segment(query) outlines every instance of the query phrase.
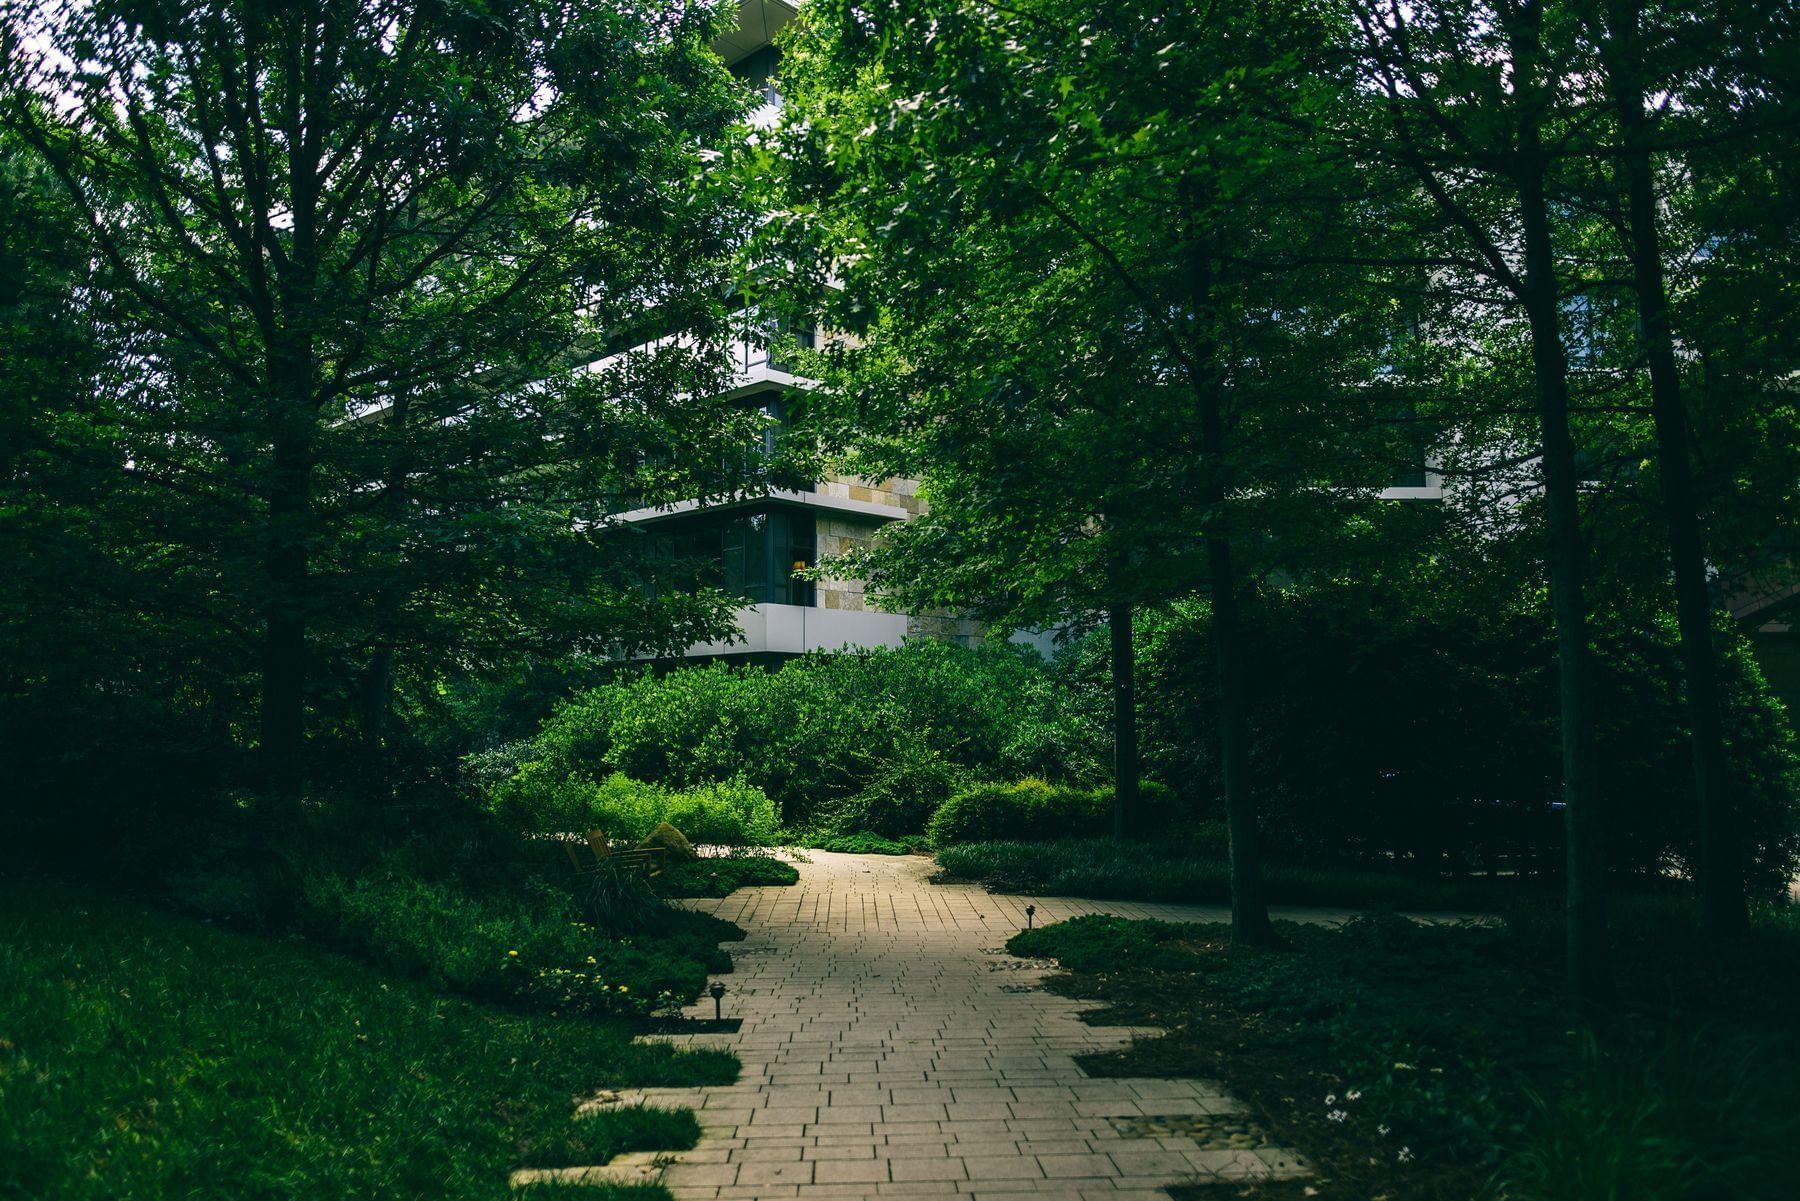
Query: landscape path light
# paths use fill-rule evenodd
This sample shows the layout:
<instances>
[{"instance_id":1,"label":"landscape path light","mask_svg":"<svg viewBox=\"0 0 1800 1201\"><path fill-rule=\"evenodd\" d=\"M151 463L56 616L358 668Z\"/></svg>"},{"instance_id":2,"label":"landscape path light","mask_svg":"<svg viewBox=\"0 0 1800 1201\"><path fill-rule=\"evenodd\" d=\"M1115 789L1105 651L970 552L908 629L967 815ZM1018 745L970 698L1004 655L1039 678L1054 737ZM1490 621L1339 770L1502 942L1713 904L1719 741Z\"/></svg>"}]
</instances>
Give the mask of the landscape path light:
<instances>
[{"instance_id":1,"label":"landscape path light","mask_svg":"<svg viewBox=\"0 0 1800 1201\"><path fill-rule=\"evenodd\" d=\"M1027 930L1032 929L1034 925L1035 905L1028 904L1025 909L1027 920Z\"/></svg>"},{"instance_id":2,"label":"landscape path light","mask_svg":"<svg viewBox=\"0 0 1800 1201\"><path fill-rule=\"evenodd\" d=\"M709 993L715 1003L715 1020L722 1020L722 999L726 992L726 988L722 983L716 982L710 986Z\"/></svg>"}]
</instances>

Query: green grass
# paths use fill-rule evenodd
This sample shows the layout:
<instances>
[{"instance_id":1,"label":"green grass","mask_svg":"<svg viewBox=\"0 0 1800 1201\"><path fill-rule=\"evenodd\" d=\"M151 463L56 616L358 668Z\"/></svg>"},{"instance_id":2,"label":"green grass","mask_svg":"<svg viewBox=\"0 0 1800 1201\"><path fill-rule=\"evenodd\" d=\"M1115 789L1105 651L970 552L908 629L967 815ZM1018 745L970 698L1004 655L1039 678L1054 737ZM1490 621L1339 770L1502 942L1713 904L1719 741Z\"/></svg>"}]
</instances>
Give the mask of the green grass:
<instances>
[{"instance_id":1,"label":"green grass","mask_svg":"<svg viewBox=\"0 0 1800 1201\"><path fill-rule=\"evenodd\" d=\"M730 971L732 961L718 943L743 936L735 926L711 916L663 906L639 883L642 899L634 904L631 924L611 936L584 920L569 885L526 876L507 891L471 892L455 881L423 881L386 868L352 875L319 872L306 878L299 925L310 937L441 988L488 1000L512 999L563 1012L583 1011L599 1016L633 1016L658 1001L681 1003L698 996L709 974Z\"/></svg>"},{"instance_id":2,"label":"green grass","mask_svg":"<svg viewBox=\"0 0 1800 1201\"><path fill-rule=\"evenodd\" d=\"M526 1150L525 1167L551 1167L578 1164L604 1164L618 1154L634 1151L674 1151L692 1148L698 1141L701 1129L692 1111L648 1106L631 1106L585 1114L566 1125L560 1136Z\"/></svg>"},{"instance_id":3,"label":"green grass","mask_svg":"<svg viewBox=\"0 0 1800 1201\"><path fill-rule=\"evenodd\" d=\"M1221 859L1152 844L1121 845L1106 838L1036 842L999 841L963 844L939 849L936 860L950 878L986 883L993 891L1223 905L1230 903L1229 865ZM1264 871L1270 902L1281 905L1471 912L1491 911L1515 896L1544 891L1534 882L1477 878L1434 878L1356 869L1267 864Z\"/></svg>"},{"instance_id":4,"label":"green grass","mask_svg":"<svg viewBox=\"0 0 1800 1201\"><path fill-rule=\"evenodd\" d=\"M147 909L131 900L40 882L0 881L0 1195L39 1198L505 1197L508 1170L526 1164L578 1163L688 1129L682 1119L636 1115L575 1122L570 1099L599 1086L720 1084L736 1079L737 1062L730 1054L634 1043L622 1023L494 1009L295 940L275 941Z\"/></svg>"}]
</instances>

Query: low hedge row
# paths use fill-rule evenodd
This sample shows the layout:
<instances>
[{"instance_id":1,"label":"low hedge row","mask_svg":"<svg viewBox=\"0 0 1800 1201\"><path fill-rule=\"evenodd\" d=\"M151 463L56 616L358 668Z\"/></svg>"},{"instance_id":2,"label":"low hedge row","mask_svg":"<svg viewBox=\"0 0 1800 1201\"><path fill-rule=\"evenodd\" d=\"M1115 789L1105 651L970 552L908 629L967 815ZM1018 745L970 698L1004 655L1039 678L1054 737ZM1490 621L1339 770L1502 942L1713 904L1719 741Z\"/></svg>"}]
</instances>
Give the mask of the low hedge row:
<instances>
[{"instance_id":1,"label":"low hedge row","mask_svg":"<svg viewBox=\"0 0 1800 1201\"><path fill-rule=\"evenodd\" d=\"M933 843L940 848L964 843L1002 840L1033 841L1100 836L1113 830L1115 793L1111 785L1088 789L1053 784L1038 777L1005 784L985 784L962 791L945 802L933 815L926 829ZM1150 825L1166 822L1171 793L1161 785L1146 781L1141 786L1141 802Z\"/></svg>"}]
</instances>

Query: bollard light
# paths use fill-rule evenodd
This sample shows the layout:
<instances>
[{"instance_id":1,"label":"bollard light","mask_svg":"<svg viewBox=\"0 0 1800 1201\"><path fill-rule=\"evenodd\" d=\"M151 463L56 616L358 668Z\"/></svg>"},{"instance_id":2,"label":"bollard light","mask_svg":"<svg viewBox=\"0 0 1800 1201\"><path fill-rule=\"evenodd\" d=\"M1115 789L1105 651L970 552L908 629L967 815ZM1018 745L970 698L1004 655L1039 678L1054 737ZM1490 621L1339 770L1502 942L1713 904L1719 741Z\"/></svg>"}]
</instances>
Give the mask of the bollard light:
<instances>
[{"instance_id":1,"label":"bollard light","mask_svg":"<svg viewBox=\"0 0 1800 1201\"><path fill-rule=\"evenodd\" d=\"M1033 928L1034 924L1035 906L1028 904L1025 909L1028 923L1026 928L1029 930Z\"/></svg>"},{"instance_id":2,"label":"bollard light","mask_svg":"<svg viewBox=\"0 0 1800 1201\"><path fill-rule=\"evenodd\" d=\"M715 1003L715 1020L722 1020L722 999L726 992L726 987L721 983L715 982L710 986L709 993Z\"/></svg>"}]
</instances>

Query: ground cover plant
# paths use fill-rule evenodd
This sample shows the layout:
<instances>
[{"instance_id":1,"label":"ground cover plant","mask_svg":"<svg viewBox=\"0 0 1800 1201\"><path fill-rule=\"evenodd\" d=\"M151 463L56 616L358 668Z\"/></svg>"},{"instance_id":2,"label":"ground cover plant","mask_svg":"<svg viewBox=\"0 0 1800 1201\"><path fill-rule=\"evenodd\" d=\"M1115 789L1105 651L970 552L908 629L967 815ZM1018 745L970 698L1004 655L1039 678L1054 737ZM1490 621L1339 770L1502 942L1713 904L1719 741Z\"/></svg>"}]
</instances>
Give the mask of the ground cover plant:
<instances>
[{"instance_id":1,"label":"ground cover plant","mask_svg":"<svg viewBox=\"0 0 1800 1201\"><path fill-rule=\"evenodd\" d=\"M983 883L993 891L1223 905L1230 902L1230 878L1222 828L1202 824L1158 840L1123 845L1106 838L971 842L940 847L936 859L946 879ZM1382 870L1371 866L1269 862L1263 867L1270 901L1277 905L1385 907L1425 911L1486 912L1522 897L1543 897L1553 887L1539 878L1425 874L1411 868Z\"/></svg>"},{"instance_id":2,"label":"ground cover plant","mask_svg":"<svg viewBox=\"0 0 1800 1201\"><path fill-rule=\"evenodd\" d=\"M508 1170L523 1165L585 1164L626 1149L675 1149L691 1141L691 1117L633 1114L577 1123L569 1099L601 1086L720 1084L737 1077L731 1055L633 1042L626 1025L573 1015L522 1012L446 995L431 986L305 943L230 930L152 909L130 898L28 879L0 882L0 1194L44 1199L170 1196L380 1196L505 1197ZM586 1189L581 1196L627 1195Z\"/></svg>"},{"instance_id":3,"label":"ground cover plant","mask_svg":"<svg viewBox=\"0 0 1800 1201\"><path fill-rule=\"evenodd\" d=\"M353 879L327 874L308 879L298 925L310 936L441 988L489 1000L515 999L565 1011L628 1016L696 998L710 974L729 972L732 961L719 940L743 938L737 927L708 915L650 904L627 932L605 931L583 917L572 885L525 887L518 896L474 894L448 883L378 875Z\"/></svg>"},{"instance_id":4,"label":"ground cover plant","mask_svg":"<svg viewBox=\"0 0 1800 1201\"><path fill-rule=\"evenodd\" d=\"M1220 1080L1248 1105L1259 1139L1298 1150L1317 1170L1310 1180L1177 1191L1178 1195L1412 1201L1717 1198L1769 1201L1790 1195L1800 1119L1782 1097L1800 1058L1800 1035L1785 1010L1785 993L1800 976L1800 930L1791 911L1760 913L1750 941L1738 948L1708 947L1680 908L1661 900L1620 905L1619 1006L1585 1035L1569 1030L1553 905L1523 906L1500 924L1424 926L1390 915L1361 917L1340 928L1281 924L1278 948L1233 947L1225 925L1161 923L1092 915L1018 934L1008 944L1015 954L1053 958L1072 973L1050 981L1056 990L1105 1003L1094 1021L1163 1026L1169 1033L1082 1063L1096 1075L1192 1075Z\"/></svg>"},{"instance_id":5,"label":"ground cover plant","mask_svg":"<svg viewBox=\"0 0 1800 1201\"><path fill-rule=\"evenodd\" d=\"M838 853L874 855L904 855L924 852L928 849L929 839L922 835L911 838L891 838L879 834L861 832L843 835L823 834L805 835L796 840L796 846Z\"/></svg>"},{"instance_id":6,"label":"ground cover plant","mask_svg":"<svg viewBox=\"0 0 1800 1201\"><path fill-rule=\"evenodd\" d=\"M658 894L670 897L723 897L742 887L791 885L798 881L799 873L792 865L768 855L704 856L694 861L670 864L650 883Z\"/></svg>"}]
</instances>

